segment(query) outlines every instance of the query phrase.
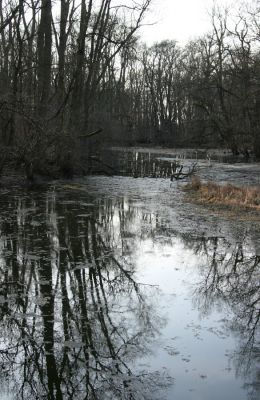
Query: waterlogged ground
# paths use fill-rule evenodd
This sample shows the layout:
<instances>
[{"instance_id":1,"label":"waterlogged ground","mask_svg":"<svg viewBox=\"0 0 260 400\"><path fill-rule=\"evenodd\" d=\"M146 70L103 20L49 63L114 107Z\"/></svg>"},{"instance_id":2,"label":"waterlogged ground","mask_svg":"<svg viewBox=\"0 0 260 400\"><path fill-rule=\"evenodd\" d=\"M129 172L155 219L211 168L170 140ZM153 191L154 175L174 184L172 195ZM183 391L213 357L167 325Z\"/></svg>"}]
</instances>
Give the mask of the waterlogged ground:
<instances>
[{"instance_id":1,"label":"waterlogged ground","mask_svg":"<svg viewBox=\"0 0 260 400\"><path fill-rule=\"evenodd\" d=\"M248 214L248 219L208 209L187 202L181 187L186 183L169 180L177 160L171 155L145 155L135 154L121 156L125 164L116 164L130 176L99 176L69 181L59 181L29 191L14 182L0 187L0 400L13 399L106 399L227 400L258 399L260 394L260 339L259 330L260 308L260 229L258 216ZM259 183L260 164L225 164L199 160L201 178L222 181ZM184 160L188 168L195 160Z\"/></svg>"}]
</instances>

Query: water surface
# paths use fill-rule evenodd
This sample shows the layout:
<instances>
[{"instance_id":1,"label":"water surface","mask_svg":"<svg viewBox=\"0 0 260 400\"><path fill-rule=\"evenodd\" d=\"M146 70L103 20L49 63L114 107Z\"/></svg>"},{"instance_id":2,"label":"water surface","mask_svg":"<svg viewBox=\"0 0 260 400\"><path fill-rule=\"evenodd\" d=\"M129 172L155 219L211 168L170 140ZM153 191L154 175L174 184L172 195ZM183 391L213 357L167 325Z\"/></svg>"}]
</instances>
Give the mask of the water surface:
<instances>
[{"instance_id":1,"label":"water surface","mask_svg":"<svg viewBox=\"0 0 260 400\"><path fill-rule=\"evenodd\" d=\"M260 392L260 342L259 338L260 272L259 226L257 219L249 222L226 217L185 202L181 183L171 182L167 174L151 177L146 166L145 172L136 176L92 177L69 182L54 182L31 192L16 185L0 188L0 254L0 359L1 399L174 399L178 400L201 399L258 399ZM218 164L200 173L222 181L238 182L242 174L252 180L251 170L258 168ZM164 159L163 169L172 168L173 160L166 167Z\"/></svg>"}]
</instances>

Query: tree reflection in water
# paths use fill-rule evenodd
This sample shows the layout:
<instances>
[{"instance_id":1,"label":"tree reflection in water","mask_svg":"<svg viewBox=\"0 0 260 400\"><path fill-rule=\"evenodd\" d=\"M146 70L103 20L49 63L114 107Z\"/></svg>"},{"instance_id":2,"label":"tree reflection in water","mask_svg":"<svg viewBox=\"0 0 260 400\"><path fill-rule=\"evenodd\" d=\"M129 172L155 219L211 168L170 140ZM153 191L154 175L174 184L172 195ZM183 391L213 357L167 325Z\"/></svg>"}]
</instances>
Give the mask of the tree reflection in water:
<instances>
[{"instance_id":1,"label":"tree reflection in water","mask_svg":"<svg viewBox=\"0 0 260 400\"><path fill-rule=\"evenodd\" d=\"M0 324L0 364L2 381L8 382L9 391L14 398L27 399L142 399L156 397L156 389L170 383L169 378L158 373L134 372L134 361L149 351L149 345L164 321L157 316L152 300L157 288L138 284L135 279L135 269L131 261L134 251L129 240L134 233L129 231L129 227L134 209L125 206L124 202L100 201L99 207L89 203L80 203L76 197L67 199L60 196L58 203L54 193L48 193L46 200L42 195L18 196L2 200L1 238Z\"/></svg>"},{"instance_id":2,"label":"tree reflection in water","mask_svg":"<svg viewBox=\"0 0 260 400\"><path fill-rule=\"evenodd\" d=\"M149 368L141 371L137 361L149 353L164 322L155 306L158 288L139 284L136 280L135 261L138 241L142 243L147 239L157 246L172 246L177 235L202 261L206 255L207 262L200 267L199 275L201 279L194 296L197 305L203 313L209 313L216 305L227 308L230 319L223 322L240 338L240 346L232 356L238 375L243 374L250 398L258 399L260 391L260 340L259 336L260 300L260 257L248 251L247 243L232 245L222 238L191 238L174 231L157 216L133 206L125 201L86 195L63 190L54 192L2 196L0 200L0 227L1 233L0 252L0 383L4 388L8 384L12 398L31 400L36 399L150 399L163 397L159 390L173 382L161 373L149 373Z\"/></svg>"},{"instance_id":3,"label":"tree reflection in water","mask_svg":"<svg viewBox=\"0 0 260 400\"><path fill-rule=\"evenodd\" d=\"M229 315L233 316L230 321L226 321L226 325L235 333L238 333L240 337L240 348L231 356L236 368L237 374L242 375L247 383L245 385L248 390L249 398L254 399L259 399L260 393L260 334L259 330L260 312L260 256L249 252L247 243L239 243L232 246L221 238L214 237L212 238L203 238L199 241L194 242L194 249L197 254L206 254L208 261L206 265L201 268L202 281L195 292L195 297L197 305L203 313L208 313L214 305L225 306L230 310Z\"/></svg>"}]
</instances>

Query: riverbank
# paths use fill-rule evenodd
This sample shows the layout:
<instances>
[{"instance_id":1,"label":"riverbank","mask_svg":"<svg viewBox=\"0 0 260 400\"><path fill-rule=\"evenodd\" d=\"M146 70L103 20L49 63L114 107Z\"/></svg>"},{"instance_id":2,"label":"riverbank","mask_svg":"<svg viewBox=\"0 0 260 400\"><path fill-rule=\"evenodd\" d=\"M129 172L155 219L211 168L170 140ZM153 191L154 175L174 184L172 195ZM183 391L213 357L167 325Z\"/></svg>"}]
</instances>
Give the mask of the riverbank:
<instances>
[{"instance_id":1,"label":"riverbank","mask_svg":"<svg viewBox=\"0 0 260 400\"><path fill-rule=\"evenodd\" d=\"M183 188L187 195L186 199L197 204L203 205L218 212L225 213L230 217L237 217L240 219L245 219L249 220L256 218L260 220L260 185L255 185L253 186L249 185L239 186L228 183L220 184L213 182L202 182L199 177L194 176L189 184L188 184Z\"/></svg>"}]
</instances>

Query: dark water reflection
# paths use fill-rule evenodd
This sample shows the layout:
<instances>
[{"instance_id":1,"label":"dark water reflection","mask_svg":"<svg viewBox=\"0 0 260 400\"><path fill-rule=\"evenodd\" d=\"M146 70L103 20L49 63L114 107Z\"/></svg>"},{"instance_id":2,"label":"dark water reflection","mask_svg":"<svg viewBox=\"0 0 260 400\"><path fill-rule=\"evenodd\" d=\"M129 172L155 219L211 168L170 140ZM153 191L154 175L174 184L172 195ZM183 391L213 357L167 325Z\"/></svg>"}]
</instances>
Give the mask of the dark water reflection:
<instances>
[{"instance_id":1,"label":"dark water reflection","mask_svg":"<svg viewBox=\"0 0 260 400\"><path fill-rule=\"evenodd\" d=\"M0 229L1 233L0 252L0 373L3 399L76 399L189 399L198 398L190 391L189 395L174 390L178 383L176 367L166 362L160 367L160 353L152 355L158 346L169 348L157 339L165 336L166 326L179 324L171 315L165 320L164 303L160 299L167 286L159 283L165 273L171 279L171 271L161 271L157 269L154 280L142 278L142 267L145 263L145 257L161 260L158 267L163 269L166 259L161 256L165 249L173 249L172 257L176 261L175 246L179 242L190 258L191 267L197 270L184 272L185 279L190 275L192 284L191 301L202 317L210 314L215 307L228 310L223 319L224 328L220 336L230 331L239 345L229 358L245 387L239 391L240 397L221 396L225 399L237 398L258 398L260 391L259 307L260 303L260 258L246 242L233 245L220 238L195 237L183 236L167 228L161 221L159 212L150 213L133 204L130 199L101 195L92 195L66 184L30 193L16 190L2 192L0 204ZM207 399L215 399L214 394L209 387ZM171 351L171 357L177 360L179 351ZM153 357L158 360L158 365L148 364ZM152 275L153 270L148 269L148 276Z\"/></svg>"},{"instance_id":2,"label":"dark water reflection","mask_svg":"<svg viewBox=\"0 0 260 400\"><path fill-rule=\"evenodd\" d=\"M159 157L159 154L151 152L133 151L125 149L125 151L119 151L110 149L109 153L106 149L101 155L103 170L101 166L101 172L105 172L125 176L131 176L135 178L145 177L154 178L170 178L173 173L175 172L179 165L179 161L175 158ZM95 162L95 158L93 158L93 171L99 171L100 163Z\"/></svg>"},{"instance_id":3,"label":"dark water reflection","mask_svg":"<svg viewBox=\"0 0 260 400\"><path fill-rule=\"evenodd\" d=\"M14 398L34 399L38 398L59 399L123 399L146 398L147 389L162 383L162 376L143 373L135 375L130 366L135 358L149 352L149 343L163 322L157 314L152 301L156 288L138 284L134 276L135 270L131 261L132 251L124 238L128 237L127 226L135 210L124 211L124 202L101 201L97 204L79 201L73 196L52 192L29 195L6 196L1 202L1 275L0 298L1 341L0 360L1 377ZM112 222L117 209L119 231L115 231Z\"/></svg>"}]
</instances>

